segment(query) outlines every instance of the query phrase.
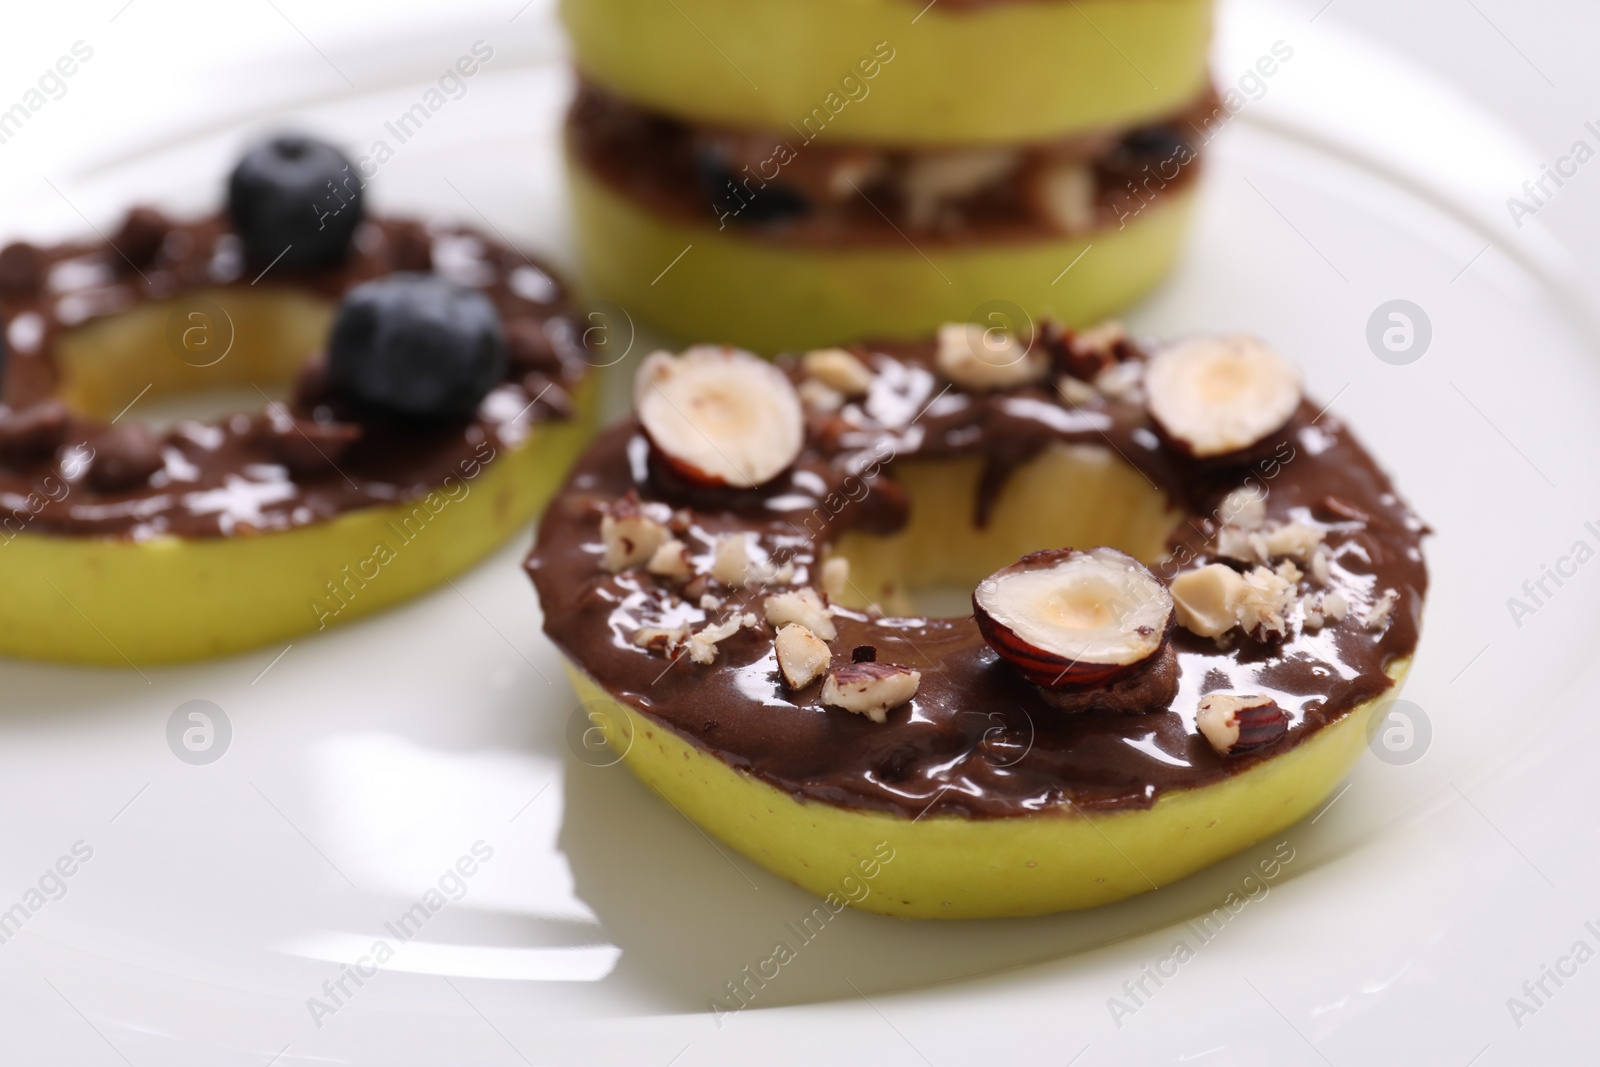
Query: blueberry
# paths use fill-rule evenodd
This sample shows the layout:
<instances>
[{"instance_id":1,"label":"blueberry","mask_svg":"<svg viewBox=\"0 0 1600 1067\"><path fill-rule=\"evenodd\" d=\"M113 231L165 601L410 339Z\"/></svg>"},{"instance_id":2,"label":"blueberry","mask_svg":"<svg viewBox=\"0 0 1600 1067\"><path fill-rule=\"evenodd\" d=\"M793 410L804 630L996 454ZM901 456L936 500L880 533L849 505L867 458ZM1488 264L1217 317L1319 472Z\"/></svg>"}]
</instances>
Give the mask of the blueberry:
<instances>
[{"instance_id":1,"label":"blueberry","mask_svg":"<svg viewBox=\"0 0 1600 1067\"><path fill-rule=\"evenodd\" d=\"M347 158L332 145L302 136L280 136L248 150L229 177L228 210L251 263L296 268L323 266L339 262L345 255L362 214L362 186Z\"/></svg>"},{"instance_id":2,"label":"blueberry","mask_svg":"<svg viewBox=\"0 0 1600 1067\"><path fill-rule=\"evenodd\" d=\"M1169 126L1151 126L1137 129L1127 135L1123 143L1128 151L1143 159L1172 160L1176 161L1193 155L1193 149L1188 139Z\"/></svg>"},{"instance_id":3,"label":"blueberry","mask_svg":"<svg viewBox=\"0 0 1600 1067\"><path fill-rule=\"evenodd\" d=\"M695 154L695 175L705 192L711 196L713 212L719 219L725 216L728 221L755 225L777 223L804 216L808 210L808 204L799 194L781 185L768 183L764 186L757 180L752 180L748 186L717 154L702 150Z\"/></svg>"},{"instance_id":4,"label":"blueberry","mask_svg":"<svg viewBox=\"0 0 1600 1067\"><path fill-rule=\"evenodd\" d=\"M503 378L507 364L504 330L494 305L480 290L464 287L435 274L397 273L361 284L344 296L327 345L330 386L342 395L367 407L405 416L441 419L470 418L485 395Z\"/></svg>"}]
</instances>

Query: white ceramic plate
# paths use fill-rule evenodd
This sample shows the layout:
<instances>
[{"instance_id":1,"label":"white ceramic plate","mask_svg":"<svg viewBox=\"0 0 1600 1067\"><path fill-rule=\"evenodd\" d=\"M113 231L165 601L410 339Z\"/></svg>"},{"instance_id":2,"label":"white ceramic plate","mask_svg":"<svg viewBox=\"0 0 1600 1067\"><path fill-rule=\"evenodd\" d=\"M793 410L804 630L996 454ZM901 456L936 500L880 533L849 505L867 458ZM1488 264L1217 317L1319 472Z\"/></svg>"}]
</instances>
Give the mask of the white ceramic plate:
<instances>
[{"instance_id":1,"label":"white ceramic plate","mask_svg":"<svg viewBox=\"0 0 1600 1067\"><path fill-rule=\"evenodd\" d=\"M1415 733L1361 764L1329 809L1278 839L1171 888L1095 912L1021 921L927 924L846 912L803 946L792 931L814 900L712 842L618 767L596 767L573 754L573 704L520 564L525 535L452 588L341 631L221 662L136 673L1 663L0 803L7 814L0 909L22 900L60 856L93 852L0 947L0 1058L9 1063L315 1064L972 1062L1290 1064L1571 1062L1600 999L1600 963L1571 959L1575 941L1600 950L1594 829L1596 727L1587 709L1600 565L1561 563L1578 541L1600 550L1600 419L1593 330L1569 298L1564 253L1546 233L1504 224L1500 197L1536 169L1514 140L1404 65L1281 8L1230 7L1217 62L1220 81L1233 85L1279 39L1295 50L1216 140L1199 235L1176 278L1132 320L1152 333L1251 328L1304 363L1314 390L1355 426L1438 533L1428 546L1434 589L1405 708ZM570 258L553 142L567 79L537 35L482 76L378 172L376 200L489 225L561 262ZM192 131L152 129L153 148L117 153L18 206L30 233L108 222L132 198L187 208L210 202L242 137L289 118L360 148L420 96L431 65L380 79L389 89L291 102L250 95L242 116L213 101ZM225 756L203 767L177 760L166 741L171 714L188 700L214 701L232 726ZM1423 309L1432 342L1412 363L1384 362L1367 344L1369 318L1397 298ZM739 1011L708 1010L782 939L797 955ZM1567 575L1534 605L1521 587L1559 564ZM394 957L359 984L347 969L378 950ZM470 878L446 873L477 851ZM1293 855L1271 879L1260 863ZM1510 596L1537 609L1513 620Z\"/></svg>"}]
</instances>

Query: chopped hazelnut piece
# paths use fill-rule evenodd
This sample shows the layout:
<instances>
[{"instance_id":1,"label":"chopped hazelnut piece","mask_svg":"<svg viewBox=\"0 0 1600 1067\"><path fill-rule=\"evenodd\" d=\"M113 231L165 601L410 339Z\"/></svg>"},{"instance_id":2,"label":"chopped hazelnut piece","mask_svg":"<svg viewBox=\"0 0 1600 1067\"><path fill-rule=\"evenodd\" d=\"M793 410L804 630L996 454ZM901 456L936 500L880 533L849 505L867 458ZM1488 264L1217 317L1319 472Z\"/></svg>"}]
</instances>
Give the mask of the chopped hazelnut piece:
<instances>
[{"instance_id":1,"label":"chopped hazelnut piece","mask_svg":"<svg viewBox=\"0 0 1600 1067\"><path fill-rule=\"evenodd\" d=\"M658 546L646 565L646 570L650 573L661 577L674 578L688 578L692 572L687 547L684 543L674 538L669 538Z\"/></svg>"},{"instance_id":2,"label":"chopped hazelnut piece","mask_svg":"<svg viewBox=\"0 0 1600 1067\"><path fill-rule=\"evenodd\" d=\"M770 559L762 559L751 564L748 579L760 585L787 585L792 583L795 571L794 563L788 561L776 566Z\"/></svg>"},{"instance_id":3,"label":"chopped hazelnut piece","mask_svg":"<svg viewBox=\"0 0 1600 1067\"><path fill-rule=\"evenodd\" d=\"M650 561L657 550L669 537L668 528L638 512L636 508L621 504L601 518L601 536L605 551L601 566L608 572L615 573Z\"/></svg>"},{"instance_id":4,"label":"chopped hazelnut piece","mask_svg":"<svg viewBox=\"0 0 1600 1067\"><path fill-rule=\"evenodd\" d=\"M1245 581L1233 569L1223 564L1211 564L1195 570L1182 572L1173 579L1170 587L1174 602L1177 622L1199 636L1216 637L1233 628L1239 621L1238 614L1245 592Z\"/></svg>"},{"instance_id":5,"label":"chopped hazelnut piece","mask_svg":"<svg viewBox=\"0 0 1600 1067\"><path fill-rule=\"evenodd\" d=\"M860 189L881 179L888 169L888 158L883 152L867 147L841 151L835 146L837 159L827 177L826 188L828 195L837 201L855 197Z\"/></svg>"},{"instance_id":6,"label":"chopped hazelnut piece","mask_svg":"<svg viewBox=\"0 0 1600 1067\"><path fill-rule=\"evenodd\" d=\"M1096 178L1090 167L1080 161L1056 161L1039 170L1032 183L1032 193L1043 213L1060 230L1068 234L1084 233L1094 228L1096 219Z\"/></svg>"},{"instance_id":7,"label":"chopped hazelnut piece","mask_svg":"<svg viewBox=\"0 0 1600 1067\"><path fill-rule=\"evenodd\" d=\"M906 218L911 228L920 230L935 226L948 203L976 193L1012 173L1020 163L1021 153L1014 147L980 147L913 153L901 178L901 191L905 202Z\"/></svg>"},{"instance_id":8,"label":"chopped hazelnut piece","mask_svg":"<svg viewBox=\"0 0 1600 1067\"><path fill-rule=\"evenodd\" d=\"M1234 490L1227 495L1218 509L1218 517L1221 522L1246 530L1257 530L1265 523L1265 498L1259 493L1241 488Z\"/></svg>"},{"instance_id":9,"label":"chopped hazelnut piece","mask_svg":"<svg viewBox=\"0 0 1600 1067\"><path fill-rule=\"evenodd\" d=\"M820 595L809 586L795 590L769 596L764 599L764 609L767 622L775 627L790 623L797 623L808 628L825 641L835 640L837 630L827 606Z\"/></svg>"},{"instance_id":10,"label":"chopped hazelnut piece","mask_svg":"<svg viewBox=\"0 0 1600 1067\"><path fill-rule=\"evenodd\" d=\"M1120 322L1109 320L1075 333L1048 321L1044 327L1047 338L1059 339L1060 345L1053 346L1058 368L1077 380L1088 383L1106 368L1133 356L1134 352L1126 330Z\"/></svg>"},{"instance_id":11,"label":"chopped hazelnut piece","mask_svg":"<svg viewBox=\"0 0 1600 1067\"><path fill-rule=\"evenodd\" d=\"M1269 696L1213 693L1202 698L1197 709L1197 726L1202 734L1217 752L1227 755L1259 749L1275 742L1287 733L1287 716L1279 705Z\"/></svg>"},{"instance_id":12,"label":"chopped hazelnut piece","mask_svg":"<svg viewBox=\"0 0 1600 1067\"><path fill-rule=\"evenodd\" d=\"M1336 592L1309 595L1302 601L1305 619L1305 628L1309 630L1318 630L1328 625L1342 621L1347 611L1347 604L1344 597Z\"/></svg>"},{"instance_id":13,"label":"chopped hazelnut piece","mask_svg":"<svg viewBox=\"0 0 1600 1067\"><path fill-rule=\"evenodd\" d=\"M815 410L828 413L837 412L844 404L846 400L845 395L820 381L813 379L806 379L799 384L797 392L804 405Z\"/></svg>"},{"instance_id":14,"label":"chopped hazelnut piece","mask_svg":"<svg viewBox=\"0 0 1600 1067\"><path fill-rule=\"evenodd\" d=\"M813 379L847 398L855 398L866 395L870 390L875 378L873 371L860 359L848 351L838 348L812 350L803 357L802 366L805 373Z\"/></svg>"},{"instance_id":15,"label":"chopped hazelnut piece","mask_svg":"<svg viewBox=\"0 0 1600 1067\"><path fill-rule=\"evenodd\" d=\"M708 665L715 661L717 653L717 644L736 633L742 627L742 620L737 615L721 623L708 626L690 636L688 640L688 653L692 662L701 665Z\"/></svg>"},{"instance_id":16,"label":"chopped hazelnut piece","mask_svg":"<svg viewBox=\"0 0 1600 1067\"><path fill-rule=\"evenodd\" d=\"M1273 557L1286 556L1302 561L1308 561L1324 539L1325 531L1297 522L1290 522L1267 531L1264 535L1268 553Z\"/></svg>"},{"instance_id":17,"label":"chopped hazelnut piece","mask_svg":"<svg viewBox=\"0 0 1600 1067\"><path fill-rule=\"evenodd\" d=\"M1319 545L1312 553L1309 562L1309 572L1314 582L1320 585L1327 585L1331 578L1331 555L1325 545Z\"/></svg>"},{"instance_id":18,"label":"chopped hazelnut piece","mask_svg":"<svg viewBox=\"0 0 1600 1067\"><path fill-rule=\"evenodd\" d=\"M822 692L822 701L826 704L864 715L876 723L885 723L888 710L907 702L914 697L920 684L920 672L902 666L873 662L861 662L841 667L827 675Z\"/></svg>"},{"instance_id":19,"label":"chopped hazelnut piece","mask_svg":"<svg viewBox=\"0 0 1600 1067\"><path fill-rule=\"evenodd\" d=\"M1129 334L1123 322L1113 319L1108 319L1086 329L1077 332L1072 341L1072 346L1075 351L1082 353L1099 353L1115 359L1118 349L1130 342Z\"/></svg>"},{"instance_id":20,"label":"chopped hazelnut piece","mask_svg":"<svg viewBox=\"0 0 1600 1067\"><path fill-rule=\"evenodd\" d=\"M1099 391L1091 384L1070 375L1063 375L1057 378L1057 391L1064 403L1073 407L1087 406L1100 397Z\"/></svg>"},{"instance_id":21,"label":"chopped hazelnut piece","mask_svg":"<svg viewBox=\"0 0 1600 1067\"><path fill-rule=\"evenodd\" d=\"M825 672L831 659L831 653L827 644L808 628L797 623L788 623L778 628L774 641L779 669L790 688L799 689L809 685Z\"/></svg>"},{"instance_id":22,"label":"chopped hazelnut piece","mask_svg":"<svg viewBox=\"0 0 1600 1067\"><path fill-rule=\"evenodd\" d=\"M1390 619L1398 598L1396 590L1387 588L1378 599L1373 603L1364 620L1364 627L1372 632L1383 629Z\"/></svg>"},{"instance_id":23,"label":"chopped hazelnut piece","mask_svg":"<svg viewBox=\"0 0 1600 1067\"><path fill-rule=\"evenodd\" d=\"M1145 395L1143 387L1145 368L1141 361L1130 361L1110 365L1097 375L1093 384L1102 393L1114 399L1129 403L1143 403Z\"/></svg>"},{"instance_id":24,"label":"chopped hazelnut piece","mask_svg":"<svg viewBox=\"0 0 1600 1067\"><path fill-rule=\"evenodd\" d=\"M1047 361L1042 353L1031 351L1009 331L967 323L950 323L939 327L936 360L939 371L962 389L981 391L1009 389L1037 381L1047 372Z\"/></svg>"},{"instance_id":25,"label":"chopped hazelnut piece","mask_svg":"<svg viewBox=\"0 0 1600 1067\"><path fill-rule=\"evenodd\" d=\"M725 586L735 589L745 583L750 567L748 551L749 534L743 532L719 536L715 541L711 576Z\"/></svg>"},{"instance_id":26,"label":"chopped hazelnut piece","mask_svg":"<svg viewBox=\"0 0 1600 1067\"><path fill-rule=\"evenodd\" d=\"M1263 563L1268 557L1264 536L1257 532L1230 525L1219 528L1216 539L1216 552L1220 557L1248 563Z\"/></svg>"},{"instance_id":27,"label":"chopped hazelnut piece","mask_svg":"<svg viewBox=\"0 0 1600 1067\"><path fill-rule=\"evenodd\" d=\"M638 647L673 655L676 648L689 636L686 628L643 627L634 634L633 643Z\"/></svg>"},{"instance_id":28,"label":"chopped hazelnut piece","mask_svg":"<svg viewBox=\"0 0 1600 1067\"><path fill-rule=\"evenodd\" d=\"M1246 632L1263 639L1272 635L1285 636L1288 632L1288 617L1294 605L1295 586L1264 566L1257 566L1243 576L1245 588L1240 600L1239 623Z\"/></svg>"}]
</instances>

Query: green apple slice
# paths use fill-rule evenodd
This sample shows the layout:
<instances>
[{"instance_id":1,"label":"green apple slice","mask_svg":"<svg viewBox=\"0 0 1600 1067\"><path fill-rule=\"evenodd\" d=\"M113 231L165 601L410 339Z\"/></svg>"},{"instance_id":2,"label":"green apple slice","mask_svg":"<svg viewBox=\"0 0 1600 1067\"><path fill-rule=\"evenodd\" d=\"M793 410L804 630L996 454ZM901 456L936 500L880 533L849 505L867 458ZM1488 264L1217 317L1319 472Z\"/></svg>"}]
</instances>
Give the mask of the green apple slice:
<instances>
[{"instance_id":1,"label":"green apple slice","mask_svg":"<svg viewBox=\"0 0 1600 1067\"><path fill-rule=\"evenodd\" d=\"M779 130L793 128L803 138L905 145L996 143L1047 139L1156 119L1184 107L1205 85L1212 23L1212 0L994 0L984 4L928 3L924 0L694 0L643 4L627 0L562 0L562 14L583 73L635 102L697 121Z\"/></svg>"},{"instance_id":2,"label":"green apple slice","mask_svg":"<svg viewBox=\"0 0 1600 1067\"><path fill-rule=\"evenodd\" d=\"M1388 668L1396 689L1358 707L1294 747L1208 786L1164 793L1150 808L1089 815L1069 804L1013 817L973 819L932 810L916 818L801 799L732 766L646 713L616 700L578 666L568 664L569 675L593 722L634 773L710 834L781 877L822 897L836 892L841 879L864 861L879 864L871 892L853 905L897 917L957 919L1028 916L1104 905L1178 880L1291 826L1323 803L1365 750L1369 717L1397 691L1410 662L1402 659ZM981 473L981 459L906 462L896 469L916 504L908 527L891 537L848 533L832 549L850 561L851 589L866 592L892 613L915 613L909 594L935 584L967 582L999 560L1014 559L1018 547L1071 539L1115 542L1140 559L1156 560L1181 513L1171 509L1163 495L1105 447L1063 444L1016 470L983 531L947 519L969 507Z\"/></svg>"},{"instance_id":3,"label":"green apple slice","mask_svg":"<svg viewBox=\"0 0 1600 1067\"><path fill-rule=\"evenodd\" d=\"M1076 327L1089 325L1123 309L1157 285L1179 255L1196 194L1193 184L1167 192L1118 227L1074 237L1042 236L1036 241L930 243L919 249L908 244L832 247L800 246L666 217L622 194L569 157L568 170L580 250L589 282L604 295L674 335L736 345L769 354L786 349L819 347L861 337L910 338L927 335L946 322L967 321L983 303L1002 298L1034 315L1049 314Z\"/></svg>"},{"instance_id":4,"label":"green apple slice","mask_svg":"<svg viewBox=\"0 0 1600 1067\"><path fill-rule=\"evenodd\" d=\"M594 428L597 393L593 375L576 390L574 419L534 423L525 439L463 472L458 485L407 502L363 508L292 530L203 538L157 537L145 540L9 531L0 546L0 655L121 667L182 661L229 654L348 622L418 595L470 567L530 521L559 484ZM107 417L144 387L151 396L286 381L325 337L332 304L296 289L208 289L178 302L155 302L63 334L56 348L62 400L86 415ZM226 311L226 358L185 363L165 350L165 332L175 313L198 304Z\"/></svg>"}]
</instances>

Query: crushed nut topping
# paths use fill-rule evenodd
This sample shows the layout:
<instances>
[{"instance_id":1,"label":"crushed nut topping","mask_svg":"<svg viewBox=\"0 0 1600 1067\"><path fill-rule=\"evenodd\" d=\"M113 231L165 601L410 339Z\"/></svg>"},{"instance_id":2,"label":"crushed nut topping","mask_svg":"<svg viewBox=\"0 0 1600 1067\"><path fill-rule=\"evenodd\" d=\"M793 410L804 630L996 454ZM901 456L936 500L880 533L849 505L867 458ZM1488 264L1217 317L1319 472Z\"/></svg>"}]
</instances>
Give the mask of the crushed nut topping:
<instances>
[{"instance_id":1,"label":"crushed nut topping","mask_svg":"<svg viewBox=\"0 0 1600 1067\"><path fill-rule=\"evenodd\" d=\"M1295 602L1295 586L1279 575L1263 566L1257 566L1243 576L1245 586L1239 605L1239 624L1245 632L1262 639L1287 636L1289 628L1288 619Z\"/></svg>"},{"instance_id":2,"label":"crushed nut topping","mask_svg":"<svg viewBox=\"0 0 1600 1067\"><path fill-rule=\"evenodd\" d=\"M1317 630L1331 623L1337 623L1343 620L1348 609L1346 601L1342 594L1335 592L1310 595L1302 600L1306 629Z\"/></svg>"},{"instance_id":3,"label":"crushed nut topping","mask_svg":"<svg viewBox=\"0 0 1600 1067\"><path fill-rule=\"evenodd\" d=\"M838 347L809 351L802 359L802 368L809 377L846 398L857 398L865 395L870 391L876 375L863 361L848 351Z\"/></svg>"},{"instance_id":4,"label":"crushed nut topping","mask_svg":"<svg viewBox=\"0 0 1600 1067\"><path fill-rule=\"evenodd\" d=\"M646 565L646 571L660 577L679 579L688 578L693 572L686 545L675 538L669 538L658 546Z\"/></svg>"},{"instance_id":5,"label":"crushed nut topping","mask_svg":"<svg viewBox=\"0 0 1600 1067\"><path fill-rule=\"evenodd\" d=\"M713 663L717 655L717 644L737 633L742 626L741 618L734 616L720 623L711 625L691 635L688 640L688 652L690 660L696 664L707 665Z\"/></svg>"},{"instance_id":6,"label":"crushed nut topping","mask_svg":"<svg viewBox=\"0 0 1600 1067\"><path fill-rule=\"evenodd\" d=\"M1397 591L1393 589L1386 589L1378 599L1374 602L1364 618L1363 624L1368 631L1377 631L1383 629L1389 621L1398 599Z\"/></svg>"},{"instance_id":7,"label":"crushed nut topping","mask_svg":"<svg viewBox=\"0 0 1600 1067\"><path fill-rule=\"evenodd\" d=\"M822 382L814 379L805 379L797 386L797 392L804 405L815 410L827 413L836 412L842 408L847 399L845 395Z\"/></svg>"},{"instance_id":8,"label":"crushed nut topping","mask_svg":"<svg viewBox=\"0 0 1600 1067\"><path fill-rule=\"evenodd\" d=\"M1247 563L1262 563L1268 559L1265 539L1261 533L1232 525L1219 528L1216 539L1216 554L1221 557Z\"/></svg>"},{"instance_id":9,"label":"crushed nut topping","mask_svg":"<svg viewBox=\"0 0 1600 1067\"><path fill-rule=\"evenodd\" d=\"M1218 637L1240 623L1239 610L1244 596L1245 582L1236 571L1224 564L1212 564L1180 574L1170 584L1178 624L1202 637Z\"/></svg>"},{"instance_id":10,"label":"crushed nut topping","mask_svg":"<svg viewBox=\"0 0 1600 1067\"><path fill-rule=\"evenodd\" d=\"M1132 404L1144 403L1143 379L1146 368L1141 361L1131 360L1109 366L1097 375L1093 383L1100 392L1116 400Z\"/></svg>"},{"instance_id":11,"label":"crushed nut topping","mask_svg":"<svg viewBox=\"0 0 1600 1067\"><path fill-rule=\"evenodd\" d=\"M1309 572L1314 582L1320 585L1327 585L1331 579L1331 554L1325 545L1319 545L1312 554L1309 563Z\"/></svg>"},{"instance_id":12,"label":"crushed nut topping","mask_svg":"<svg viewBox=\"0 0 1600 1067\"><path fill-rule=\"evenodd\" d=\"M808 628L824 641L833 641L837 636L837 630L829 609L823 598L811 587L803 587L795 590L768 596L764 599L763 605L767 622L775 627L790 623L796 623Z\"/></svg>"},{"instance_id":13,"label":"crushed nut topping","mask_svg":"<svg viewBox=\"0 0 1600 1067\"><path fill-rule=\"evenodd\" d=\"M1042 352L1033 351L1008 331L967 323L950 323L940 327L938 331L936 361L939 371L957 385L974 392L1013 388L1037 381L1045 375L1049 365Z\"/></svg>"},{"instance_id":14,"label":"crushed nut topping","mask_svg":"<svg viewBox=\"0 0 1600 1067\"><path fill-rule=\"evenodd\" d=\"M1260 749L1277 741L1287 733L1288 719L1282 708L1269 696L1211 693L1202 698L1197 709L1197 725L1201 733L1218 753L1228 755Z\"/></svg>"},{"instance_id":15,"label":"crushed nut topping","mask_svg":"<svg viewBox=\"0 0 1600 1067\"><path fill-rule=\"evenodd\" d=\"M714 545L711 576L726 587L735 588L744 585L750 568L748 545L750 541L750 534L741 532L718 536Z\"/></svg>"},{"instance_id":16,"label":"crushed nut topping","mask_svg":"<svg viewBox=\"0 0 1600 1067\"><path fill-rule=\"evenodd\" d=\"M1081 407L1093 404L1102 394L1091 384L1070 375L1061 375L1057 380L1057 391L1064 403L1073 407Z\"/></svg>"},{"instance_id":17,"label":"crushed nut topping","mask_svg":"<svg viewBox=\"0 0 1600 1067\"><path fill-rule=\"evenodd\" d=\"M774 641L779 669L790 689L799 689L809 685L824 673L831 660L831 653L827 644L810 629L798 623L787 623L778 628Z\"/></svg>"},{"instance_id":18,"label":"crushed nut topping","mask_svg":"<svg viewBox=\"0 0 1600 1067\"><path fill-rule=\"evenodd\" d=\"M1289 522L1267 531L1264 535L1267 551L1271 557L1289 557L1306 563L1326 537L1323 530L1297 522Z\"/></svg>"},{"instance_id":19,"label":"crushed nut topping","mask_svg":"<svg viewBox=\"0 0 1600 1067\"><path fill-rule=\"evenodd\" d=\"M679 646L687 639L689 631L685 628L644 627L634 634L633 642L636 646L655 652L661 652L675 658Z\"/></svg>"},{"instance_id":20,"label":"crushed nut topping","mask_svg":"<svg viewBox=\"0 0 1600 1067\"><path fill-rule=\"evenodd\" d=\"M1257 530L1265 524L1265 498L1261 493L1240 488L1234 490L1227 495L1218 509L1217 515L1221 522L1245 530Z\"/></svg>"},{"instance_id":21,"label":"crushed nut topping","mask_svg":"<svg viewBox=\"0 0 1600 1067\"><path fill-rule=\"evenodd\" d=\"M611 507L603 516L601 522L601 537L604 548L602 567L609 572L614 573L649 562L660 546L669 539L669 532L666 526L643 514L636 502L624 500Z\"/></svg>"},{"instance_id":22,"label":"crushed nut topping","mask_svg":"<svg viewBox=\"0 0 1600 1067\"><path fill-rule=\"evenodd\" d=\"M864 715L874 722L881 723L886 721L888 711L911 700L915 695L920 684L921 672L901 666L874 662L861 662L842 666L828 675L822 691L822 701L826 704Z\"/></svg>"}]
</instances>

